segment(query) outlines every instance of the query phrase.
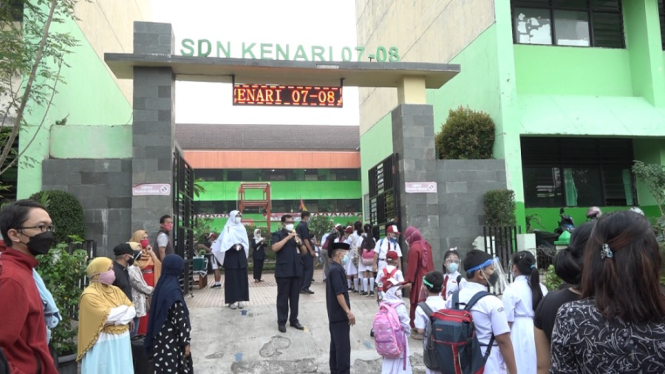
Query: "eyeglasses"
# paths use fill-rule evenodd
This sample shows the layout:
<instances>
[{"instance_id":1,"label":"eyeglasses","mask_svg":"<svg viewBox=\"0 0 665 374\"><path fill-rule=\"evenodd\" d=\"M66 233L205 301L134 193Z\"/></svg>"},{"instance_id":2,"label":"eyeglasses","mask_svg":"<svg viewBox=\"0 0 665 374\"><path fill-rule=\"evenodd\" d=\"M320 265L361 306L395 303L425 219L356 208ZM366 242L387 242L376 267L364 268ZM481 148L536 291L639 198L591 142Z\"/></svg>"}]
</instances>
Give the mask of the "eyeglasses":
<instances>
[{"instance_id":1,"label":"eyeglasses","mask_svg":"<svg viewBox=\"0 0 665 374\"><path fill-rule=\"evenodd\" d=\"M37 225L39 226L23 227L19 227L18 230L33 229L38 229L42 232L44 232L48 231L53 232L55 231L55 227L52 225Z\"/></svg>"}]
</instances>

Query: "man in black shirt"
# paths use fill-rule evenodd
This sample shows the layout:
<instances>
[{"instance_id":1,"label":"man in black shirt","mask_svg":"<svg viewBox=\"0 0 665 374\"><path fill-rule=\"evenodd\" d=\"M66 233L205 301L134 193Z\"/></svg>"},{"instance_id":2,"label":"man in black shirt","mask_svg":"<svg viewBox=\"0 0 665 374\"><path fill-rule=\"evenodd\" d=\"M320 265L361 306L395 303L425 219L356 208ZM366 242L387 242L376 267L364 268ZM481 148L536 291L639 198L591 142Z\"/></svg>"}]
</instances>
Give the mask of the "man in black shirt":
<instances>
[{"instance_id":1,"label":"man in black shirt","mask_svg":"<svg viewBox=\"0 0 665 374\"><path fill-rule=\"evenodd\" d=\"M302 256L304 271L302 282L301 293L306 294L315 294L310 289L313 277L314 267L314 259L316 255L310 240L310 236L308 226L308 221L311 214L304 210L301 215L301 220L296 229L298 237L302 239L304 244L307 249Z\"/></svg>"},{"instance_id":2,"label":"man in black shirt","mask_svg":"<svg viewBox=\"0 0 665 374\"><path fill-rule=\"evenodd\" d=\"M350 355L351 351L350 340L350 326L355 325L355 317L350 309L350 304L346 279L346 273L343 266L349 261L349 253L350 246L346 243L334 243L329 246L328 251L330 259L332 260L326 284L326 303L329 322L329 329L331 337L329 362L331 374L345 374L350 373Z\"/></svg>"},{"instance_id":3,"label":"man in black shirt","mask_svg":"<svg viewBox=\"0 0 665 374\"><path fill-rule=\"evenodd\" d=\"M115 260L113 263L113 268L115 275L115 280L113 285L121 289L126 295L131 302L132 298L132 291L128 273L127 267L132 265L134 261L133 255L133 251L130 245L126 243L123 243L116 246L113 251L115 256Z\"/></svg>"},{"instance_id":4,"label":"man in black shirt","mask_svg":"<svg viewBox=\"0 0 665 374\"><path fill-rule=\"evenodd\" d=\"M272 249L276 254L276 260L275 275L277 286L277 302L278 328L280 332L286 332L286 321L289 314L289 305L291 312L289 320L291 326L299 330L305 330L298 320L298 312L299 294L302 284L303 269L302 260L300 255L307 250L301 239L297 235L294 229L294 218L290 215L285 215L280 219L284 229L272 233Z\"/></svg>"}]
</instances>

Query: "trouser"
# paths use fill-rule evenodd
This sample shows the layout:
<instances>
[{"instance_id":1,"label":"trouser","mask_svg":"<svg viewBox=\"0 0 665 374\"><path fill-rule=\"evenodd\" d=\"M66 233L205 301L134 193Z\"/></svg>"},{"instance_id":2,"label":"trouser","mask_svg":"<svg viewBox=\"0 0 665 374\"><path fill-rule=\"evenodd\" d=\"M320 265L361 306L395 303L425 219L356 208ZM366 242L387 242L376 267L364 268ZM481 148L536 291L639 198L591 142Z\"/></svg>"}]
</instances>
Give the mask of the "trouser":
<instances>
[{"instance_id":1,"label":"trouser","mask_svg":"<svg viewBox=\"0 0 665 374\"><path fill-rule=\"evenodd\" d=\"M292 325L298 323L298 308L301 285L301 277L289 277L287 278L276 278L277 288L277 303L278 325L285 325L288 318ZM291 312L289 319L289 307Z\"/></svg>"},{"instance_id":2,"label":"trouser","mask_svg":"<svg viewBox=\"0 0 665 374\"><path fill-rule=\"evenodd\" d=\"M330 266L330 262L327 249L321 249L321 254L323 258L323 280L326 280L328 276Z\"/></svg>"},{"instance_id":3,"label":"trouser","mask_svg":"<svg viewBox=\"0 0 665 374\"><path fill-rule=\"evenodd\" d=\"M350 326L348 321L341 322L337 322L329 323L329 329L331 337L329 360L330 370L331 374L346 374L350 373L351 350L350 341Z\"/></svg>"},{"instance_id":4,"label":"trouser","mask_svg":"<svg viewBox=\"0 0 665 374\"><path fill-rule=\"evenodd\" d=\"M302 259L304 268L304 272L302 280L301 290L308 290L310 287L312 282L314 270L314 264L313 257L308 253L304 255L303 254Z\"/></svg>"},{"instance_id":5,"label":"trouser","mask_svg":"<svg viewBox=\"0 0 665 374\"><path fill-rule=\"evenodd\" d=\"M134 324L134 328L130 333L130 337L133 337L137 335L139 329L140 321L140 317L135 317L133 320Z\"/></svg>"},{"instance_id":6,"label":"trouser","mask_svg":"<svg viewBox=\"0 0 665 374\"><path fill-rule=\"evenodd\" d=\"M253 279L257 280L261 280L264 263L265 260L260 260L254 259L253 266L254 266L253 271Z\"/></svg>"}]
</instances>

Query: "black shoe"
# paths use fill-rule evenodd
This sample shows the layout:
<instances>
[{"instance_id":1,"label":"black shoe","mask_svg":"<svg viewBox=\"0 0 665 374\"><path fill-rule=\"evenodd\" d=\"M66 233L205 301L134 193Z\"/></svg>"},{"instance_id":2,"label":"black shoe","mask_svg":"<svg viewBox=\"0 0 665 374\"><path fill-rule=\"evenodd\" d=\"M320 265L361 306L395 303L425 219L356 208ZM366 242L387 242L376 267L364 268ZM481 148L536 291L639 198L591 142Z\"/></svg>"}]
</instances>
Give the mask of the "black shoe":
<instances>
[{"instance_id":1,"label":"black shoe","mask_svg":"<svg viewBox=\"0 0 665 374\"><path fill-rule=\"evenodd\" d=\"M373 291L370 291L369 294L369 296L374 296L375 295Z\"/></svg>"},{"instance_id":2,"label":"black shoe","mask_svg":"<svg viewBox=\"0 0 665 374\"><path fill-rule=\"evenodd\" d=\"M303 289L300 291L300 294L308 294L307 290Z\"/></svg>"},{"instance_id":3,"label":"black shoe","mask_svg":"<svg viewBox=\"0 0 665 374\"><path fill-rule=\"evenodd\" d=\"M370 333L370 337L372 337L373 339L374 335L374 330L372 329Z\"/></svg>"},{"instance_id":4,"label":"black shoe","mask_svg":"<svg viewBox=\"0 0 665 374\"><path fill-rule=\"evenodd\" d=\"M361 291L360 294L362 296L366 296L369 294L367 292L363 291Z\"/></svg>"},{"instance_id":5,"label":"black shoe","mask_svg":"<svg viewBox=\"0 0 665 374\"><path fill-rule=\"evenodd\" d=\"M307 289L306 292L309 294L313 294L316 292L309 290L311 289Z\"/></svg>"},{"instance_id":6,"label":"black shoe","mask_svg":"<svg viewBox=\"0 0 665 374\"><path fill-rule=\"evenodd\" d=\"M354 293L359 293L359 291L354 289L353 292Z\"/></svg>"},{"instance_id":7,"label":"black shoe","mask_svg":"<svg viewBox=\"0 0 665 374\"><path fill-rule=\"evenodd\" d=\"M285 333L286 333L286 329L285 325L279 325L278 328L280 332Z\"/></svg>"},{"instance_id":8,"label":"black shoe","mask_svg":"<svg viewBox=\"0 0 665 374\"><path fill-rule=\"evenodd\" d=\"M291 328L292 327L299 330L304 330L304 326L303 326L299 323L294 323L296 324L291 324Z\"/></svg>"},{"instance_id":9,"label":"black shoe","mask_svg":"<svg viewBox=\"0 0 665 374\"><path fill-rule=\"evenodd\" d=\"M214 285L210 286L211 290L213 288L221 288L221 284L212 284Z\"/></svg>"}]
</instances>

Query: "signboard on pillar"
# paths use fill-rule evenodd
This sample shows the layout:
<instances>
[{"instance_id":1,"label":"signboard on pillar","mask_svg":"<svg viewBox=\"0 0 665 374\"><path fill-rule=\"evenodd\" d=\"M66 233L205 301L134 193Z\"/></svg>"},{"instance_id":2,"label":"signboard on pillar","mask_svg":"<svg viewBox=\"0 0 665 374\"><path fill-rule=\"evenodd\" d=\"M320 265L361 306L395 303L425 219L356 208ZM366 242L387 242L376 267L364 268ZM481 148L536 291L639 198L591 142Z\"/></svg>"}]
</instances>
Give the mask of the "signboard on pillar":
<instances>
[{"instance_id":1,"label":"signboard on pillar","mask_svg":"<svg viewBox=\"0 0 665 374\"><path fill-rule=\"evenodd\" d=\"M437 193L437 182L405 182L405 193Z\"/></svg>"},{"instance_id":2,"label":"signboard on pillar","mask_svg":"<svg viewBox=\"0 0 665 374\"><path fill-rule=\"evenodd\" d=\"M132 196L170 196L171 190L171 184L140 184L132 187Z\"/></svg>"}]
</instances>

